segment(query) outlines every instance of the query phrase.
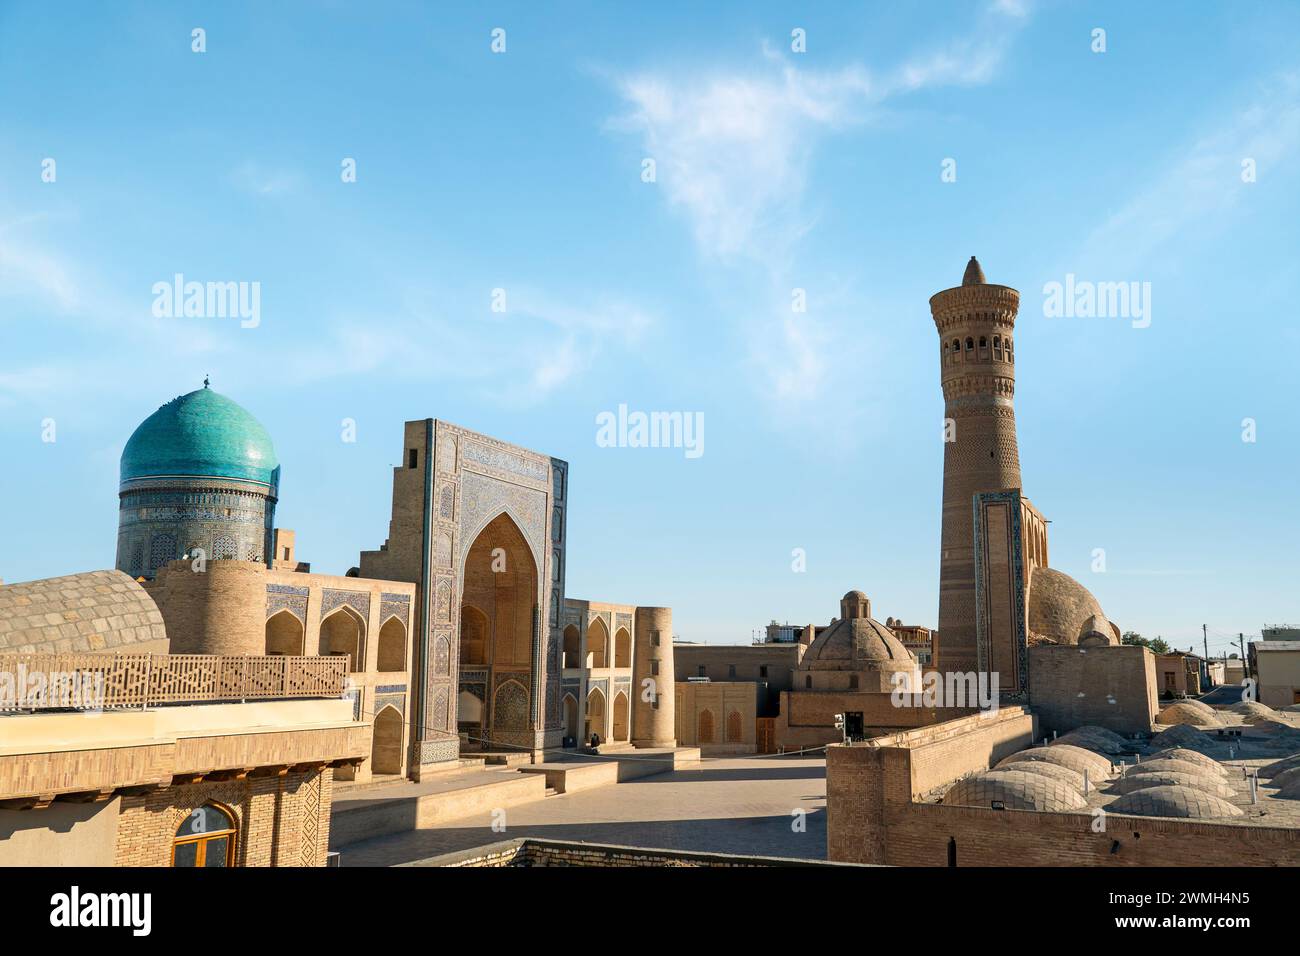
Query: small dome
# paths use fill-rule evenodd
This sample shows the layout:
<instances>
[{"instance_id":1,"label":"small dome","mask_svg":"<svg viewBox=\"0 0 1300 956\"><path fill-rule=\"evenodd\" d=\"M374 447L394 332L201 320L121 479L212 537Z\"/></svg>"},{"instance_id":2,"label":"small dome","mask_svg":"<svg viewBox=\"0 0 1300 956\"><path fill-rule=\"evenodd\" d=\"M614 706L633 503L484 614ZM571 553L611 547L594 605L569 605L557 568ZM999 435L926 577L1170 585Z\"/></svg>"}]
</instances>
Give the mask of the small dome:
<instances>
[{"instance_id":1,"label":"small dome","mask_svg":"<svg viewBox=\"0 0 1300 956\"><path fill-rule=\"evenodd\" d=\"M250 481L273 486L278 484L278 461L268 432L253 416L235 402L206 387L176 398L161 407L137 427L125 446L120 462L120 481L125 482L142 478L171 477L212 477Z\"/></svg>"},{"instance_id":2,"label":"small dome","mask_svg":"<svg viewBox=\"0 0 1300 956\"><path fill-rule=\"evenodd\" d=\"M1072 745L1103 754L1116 755L1123 753L1127 748L1122 739L1117 742L1109 737L1080 728L1070 732L1050 742L1049 746Z\"/></svg>"},{"instance_id":3,"label":"small dome","mask_svg":"<svg viewBox=\"0 0 1300 956\"><path fill-rule=\"evenodd\" d=\"M1161 710L1156 717L1156 723L1167 726L1171 725L1184 724L1199 727L1220 727L1224 725L1224 721L1213 709L1204 704L1199 708L1193 705L1200 702L1186 701L1180 701Z\"/></svg>"},{"instance_id":4,"label":"small dome","mask_svg":"<svg viewBox=\"0 0 1300 956\"><path fill-rule=\"evenodd\" d=\"M1273 777L1285 771L1295 767L1300 767L1300 752L1269 764L1261 768L1258 772L1261 777Z\"/></svg>"},{"instance_id":5,"label":"small dome","mask_svg":"<svg viewBox=\"0 0 1300 956\"><path fill-rule=\"evenodd\" d=\"M1075 790L1082 793L1084 785L1084 779L1082 773L1068 768L1064 766L1043 761L1030 761L1026 760L1009 765L1006 769L1010 771L1038 774L1068 785Z\"/></svg>"},{"instance_id":6,"label":"small dome","mask_svg":"<svg viewBox=\"0 0 1300 956\"><path fill-rule=\"evenodd\" d=\"M1126 794L1106 807L1107 812L1140 816L1194 818L1215 818L1243 816L1243 810L1224 799L1194 788L1181 786L1157 786Z\"/></svg>"},{"instance_id":7,"label":"small dome","mask_svg":"<svg viewBox=\"0 0 1300 956\"><path fill-rule=\"evenodd\" d=\"M961 286L979 285L986 284L985 277L981 266L976 257L972 255L965 269Z\"/></svg>"},{"instance_id":8,"label":"small dome","mask_svg":"<svg viewBox=\"0 0 1300 956\"><path fill-rule=\"evenodd\" d=\"M1237 714L1259 716L1274 718L1279 713L1274 709L1258 701L1250 700L1244 700L1231 705L1225 709Z\"/></svg>"},{"instance_id":9,"label":"small dome","mask_svg":"<svg viewBox=\"0 0 1300 956\"><path fill-rule=\"evenodd\" d=\"M1042 775L1013 770L982 772L959 780L945 793L942 801L944 805L979 807L990 807L995 801L1008 809L1040 811L1067 811L1087 808L1087 802L1077 790L1067 784Z\"/></svg>"},{"instance_id":10,"label":"small dome","mask_svg":"<svg viewBox=\"0 0 1300 956\"><path fill-rule=\"evenodd\" d=\"M1154 753L1147 758L1146 762L1163 759L1171 759L1193 764L1219 775L1224 775L1226 772L1223 766L1217 761L1210 757L1191 749L1178 747L1168 748Z\"/></svg>"},{"instance_id":11,"label":"small dome","mask_svg":"<svg viewBox=\"0 0 1300 956\"><path fill-rule=\"evenodd\" d=\"M1282 771L1274 775L1271 781L1272 785L1282 788L1288 788L1294 785L1300 785L1300 766L1296 766Z\"/></svg>"},{"instance_id":12,"label":"small dome","mask_svg":"<svg viewBox=\"0 0 1300 956\"><path fill-rule=\"evenodd\" d=\"M1138 764L1131 765L1127 771L1127 775L1140 775L1173 772L1192 774L1210 774L1221 778L1225 776L1224 772L1220 769L1213 769L1197 763L1171 758L1162 758L1144 761Z\"/></svg>"},{"instance_id":13,"label":"small dome","mask_svg":"<svg viewBox=\"0 0 1300 956\"><path fill-rule=\"evenodd\" d=\"M1081 774L1087 771L1091 782L1096 783L1109 779L1112 774L1112 765L1108 759L1088 750L1068 744L1060 744L1049 747L1034 747L1011 755L999 763L995 769L1014 769L1014 765L1024 761L1038 761L1056 764Z\"/></svg>"},{"instance_id":14,"label":"small dome","mask_svg":"<svg viewBox=\"0 0 1300 956\"><path fill-rule=\"evenodd\" d=\"M1200 752L1216 752L1217 744L1207 737L1205 733L1188 724L1178 724L1165 729L1161 729L1157 737L1153 739L1153 745L1163 749L1178 748L1190 749Z\"/></svg>"},{"instance_id":15,"label":"small dome","mask_svg":"<svg viewBox=\"0 0 1300 956\"><path fill-rule=\"evenodd\" d=\"M1282 788L1274 795L1276 798L1300 800L1300 782L1296 782Z\"/></svg>"},{"instance_id":16,"label":"small dome","mask_svg":"<svg viewBox=\"0 0 1300 956\"><path fill-rule=\"evenodd\" d=\"M1076 644L1089 622L1098 621L1086 632L1113 636L1113 629L1096 599L1084 586L1068 575L1047 567L1035 567L1030 574L1028 602L1028 627L1030 631L1064 645ZM1117 639L1108 643L1118 643Z\"/></svg>"},{"instance_id":17,"label":"small dome","mask_svg":"<svg viewBox=\"0 0 1300 956\"><path fill-rule=\"evenodd\" d=\"M1130 774L1114 782L1111 786L1111 791L1124 794L1159 786L1181 786L1190 787L1212 795L1227 799L1234 795L1233 789L1225 782L1224 778L1211 773L1197 773L1173 771L1163 771L1143 774Z\"/></svg>"}]
</instances>

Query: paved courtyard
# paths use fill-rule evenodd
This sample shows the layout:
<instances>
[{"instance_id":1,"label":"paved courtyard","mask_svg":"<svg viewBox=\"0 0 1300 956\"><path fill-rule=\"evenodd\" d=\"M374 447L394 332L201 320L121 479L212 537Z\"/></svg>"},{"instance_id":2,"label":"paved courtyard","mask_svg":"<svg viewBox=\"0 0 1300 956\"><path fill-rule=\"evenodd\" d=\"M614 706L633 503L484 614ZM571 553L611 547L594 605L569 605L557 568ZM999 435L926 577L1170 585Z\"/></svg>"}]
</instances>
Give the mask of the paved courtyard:
<instances>
[{"instance_id":1,"label":"paved courtyard","mask_svg":"<svg viewBox=\"0 0 1300 956\"><path fill-rule=\"evenodd\" d=\"M492 831L490 813L452 821L434 828L384 836L341 847L342 866L388 866L521 836L674 849L824 859L826 852L825 819L825 760L765 756L705 759L700 766L573 794L558 795L506 810L506 832ZM803 833L794 829L796 808L805 810Z\"/></svg>"}]
</instances>

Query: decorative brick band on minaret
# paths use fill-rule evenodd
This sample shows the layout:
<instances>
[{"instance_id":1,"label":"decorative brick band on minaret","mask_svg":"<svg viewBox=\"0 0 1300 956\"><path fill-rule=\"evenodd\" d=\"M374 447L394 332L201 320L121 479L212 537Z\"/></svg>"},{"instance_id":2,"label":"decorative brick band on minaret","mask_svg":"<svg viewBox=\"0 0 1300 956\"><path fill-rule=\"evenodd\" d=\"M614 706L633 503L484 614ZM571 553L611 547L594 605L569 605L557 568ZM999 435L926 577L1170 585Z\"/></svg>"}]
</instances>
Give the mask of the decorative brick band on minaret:
<instances>
[{"instance_id":1,"label":"decorative brick band on minaret","mask_svg":"<svg viewBox=\"0 0 1300 956\"><path fill-rule=\"evenodd\" d=\"M971 672L977 670L973 497L976 493L1019 488L1021 481L1014 413L1014 327L1020 294L1013 288L987 284L978 261L972 255L961 286L938 292L929 301L941 345L941 381L945 402L945 430L939 609L940 656L937 664L941 670Z\"/></svg>"}]
</instances>

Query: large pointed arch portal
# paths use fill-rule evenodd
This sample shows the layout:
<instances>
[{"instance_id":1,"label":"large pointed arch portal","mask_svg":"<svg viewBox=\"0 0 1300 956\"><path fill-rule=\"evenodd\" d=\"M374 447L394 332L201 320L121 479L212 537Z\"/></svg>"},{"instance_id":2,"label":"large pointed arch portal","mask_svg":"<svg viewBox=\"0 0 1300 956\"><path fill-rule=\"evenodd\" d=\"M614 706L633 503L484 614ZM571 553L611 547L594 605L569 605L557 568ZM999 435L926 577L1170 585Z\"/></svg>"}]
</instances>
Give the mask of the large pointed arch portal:
<instances>
[{"instance_id":1,"label":"large pointed arch portal","mask_svg":"<svg viewBox=\"0 0 1300 956\"><path fill-rule=\"evenodd\" d=\"M483 740L467 742L486 750L506 750L521 746L532 748L539 709L534 698L540 685L539 625L540 603L538 565L522 532L510 515L503 512L490 521L478 534L468 552L464 563L463 605L472 606L482 617L476 618L482 630L481 644L475 649L487 670L488 710L481 724ZM462 654L471 649L462 646Z\"/></svg>"}]
</instances>

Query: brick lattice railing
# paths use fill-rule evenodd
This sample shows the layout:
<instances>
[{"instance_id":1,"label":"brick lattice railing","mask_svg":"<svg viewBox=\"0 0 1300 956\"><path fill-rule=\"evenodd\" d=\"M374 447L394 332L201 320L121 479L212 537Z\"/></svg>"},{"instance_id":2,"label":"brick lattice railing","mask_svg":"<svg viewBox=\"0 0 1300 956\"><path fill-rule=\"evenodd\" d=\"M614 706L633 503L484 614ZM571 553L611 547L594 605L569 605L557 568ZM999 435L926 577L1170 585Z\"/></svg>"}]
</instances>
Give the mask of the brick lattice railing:
<instances>
[{"instance_id":1,"label":"brick lattice railing","mask_svg":"<svg viewBox=\"0 0 1300 956\"><path fill-rule=\"evenodd\" d=\"M348 663L347 656L232 656L147 654L137 655L53 654L0 655L0 712L61 709L125 709L167 704L250 700L341 697L345 691Z\"/></svg>"}]
</instances>

